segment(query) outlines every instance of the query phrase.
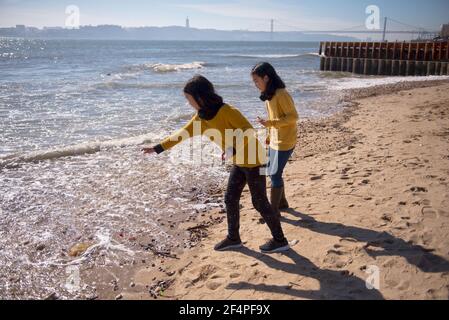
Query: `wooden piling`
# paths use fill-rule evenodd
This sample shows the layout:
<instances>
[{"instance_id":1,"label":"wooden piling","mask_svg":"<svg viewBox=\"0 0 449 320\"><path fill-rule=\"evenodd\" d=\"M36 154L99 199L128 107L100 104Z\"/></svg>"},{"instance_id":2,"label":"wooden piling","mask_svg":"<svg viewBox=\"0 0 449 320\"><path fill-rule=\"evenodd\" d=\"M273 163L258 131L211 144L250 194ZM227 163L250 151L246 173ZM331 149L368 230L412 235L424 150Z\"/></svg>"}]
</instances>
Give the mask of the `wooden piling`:
<instances>
[{"instance_id":1,"label":"wooden piling","mask_svg":"<svg viewBox=\"0 0 449 320\"><path fill-rule=\"evenodd\" d=\"M420 56L421 45L418 43L416 47L416 51L414 56L414 60L416 61L419 60Z\"/></svg>"},{"instance_id":2,"label":"wooden piling","mask_svg":"<svg viewBox=\"0 0 449 320\"><path fill-rule=\"evenodd\" d=\"M331 59L330 66L330 71L337 71L337 59L336 57L332 57Z\"/></svg>"},{"instance_id":3,"label":"wooden piling","mask_svg":"<svg viewBox=\"0 0 449 320\"><path fill-rule=\"evenodd\" d=\"M399 75L404 76L406 75L406 60L401 60L399 63Z\"/></svg>"},{"instance_id":4,"label":"wooden piling","mask_svg":"<svg viewBox=\"0 0 449 320\"><path fill-rule=\"evenodd\" d=\"M427 70L426 74L427 76L434 75L435 73L435 63L433 62L427 62Z\"/></svg>"},{"instance_id":5,"label":"wooden piling","mask_svg":"<svg viewBox=\"0 0 449 320\"><path fill-rule=\"evenodd\" d=\"M423 61L417 61L416 64L416 68L415 75L417 76L421 76L425 75L426 72L424 71L426 66L425 65Z\"/></svg>"},{"instance_id":6,"label":"wooden piling","mask_svg":"<svg viewBox=\"0 0 449 320\"><path fill-rule=\"evenodd\" d=\"M409 76L414 76L415 74L415 61L407 61L406 71L406 75Z\"/></svg>"},{"instance_id":7,"label":"wooden piling","mask_svg":"<svg viewBox=\"0 0 449 320\"><path fill-rule=\"evenodd\" d=\"M397 51L397 40L394 44L393 49L393 53L391 59L394 60L398 57L396 57Z\"/></svg>"},{"instance_id":8,"label":"wooden piling","mask_svg":"<svg viewBox=\"0 0 449 320\"><path fill-rule=\"evenodd\" d=\"M446 45L446 53L445 60L448 61L449 61L449 40Z\"/></svg>"},{"instance_id":9,"label":"wooden piling","mask_svg":"<svg viewBox=\"0 0 449 320\"><path fill-rule=\"evenodd\" d=\"M435 73L433 74L437 75L440 75L441 67L441 62L436 62L435 65Z\"/></svg>"},{"instance_id":10,"label":"wooden piling","mask_svg":"<svg viewBox=\"0 0 449 320\"><path fill-rule=\"evenodd\" d=\"M337 59L336 67L336 71L342 71L342 62L343 58L339 57Z\"/></svg>"},{"instance_id":11,"label":"wooden piling","mask_svg":"<svg viewBox=\"0 0 449 320\"><path fill-rule=\"evenodd\" d=\"M355 74L360 74L361 72L361 60L359 58L355 58L353 61L353 65L352 72Z\"/></svg>"},{"instance_id":12,"label":"wooden piling","mask_svg":"<svg viewBox=\"0 0 449 320\"><path fill-rule=\"evenodd\" d=\"M379 60L378 72L376 73L379 75L386 75L386 60L384 59L380 59L382 60Z\"/></svg>"},{"instance_id":13,"label":"wooden piling","mask_svg":"<svg viewBox=\"0 0 449 320\"><path fill-rule=\"evenodd\" d=\"M366 59L363 59L363 74L365 75L369 75L371 65L371 61L372 60L364 58Z\"/></svg>"},{"instance_id":14,"label":"wooden piling","mask_svg":"<svg viewBox=\"0 0 449 320\"><path fill-rule=\"evenodd\" d=\"M408 48L407 56L407 60L411 60L412 52L412 43L409 43Z\"/></svg>"},{"instance_id":15,"label":"wooden piling","mask_svg":"<svg viewBox=\"0 0 449 320\"><path fill-rule=\"evenodd\" d=\"M331 59L332 58L326 57L325 64L325 71L330 71L330 67Z\"/></svg>"},{"instance_id":16,"label":"wooden piling","mask_svg":"<svg viewBox=\"0 0 449 320\"><path fill-rule=\"evenodd\" d=\"M347 61L347 65L346 72L352 72L353 70L353 65L354 59L352 58L348 58Z\"/></svg>"},{"instance_id":17,"label":"wooden piling","mask_svg":"<svg viewBox=\"0 0 449 320\"><path fill-rule=\"evenodd\" d=\"M370 73L368 74L373 75L378 75L379 65L379 60L377 59L371 59L371 64Z\"/></svg>"},{"instance_id":18,"label":"wooden piling","mask_svg":"<svg viewBox=\"0 0 449 320\"><path fill-rule=\"evenodd\" d=\"M424 52L424 58L421 60L426 61L428 60L428 53L429 45L426 41Z\"/></svg>"},{"instance_id":19,"label":"wooden piling","mask_svg":"<svg viewBox=\"0 0 449 320\"><path fill-rule=\"evenodd\" d=\"M401 60L393 60L392 63L392 71L391 75L394 76L398 76L400 72L399 71L399 61Z\"/></svg>"},{"instance_id":20,"label":"wooden piling","mask_svg":"<svg viewBox=\"0 0 449 320\"><path fill-rule=\"evenodd\" d=\"M320 70L324 71L345 72L351 72L359 74L372 75L397 75L418 76L447 74L449 71L447 65L449 61L449 42L404 42L391 43L387 42L320 42L319 50L320 56Z\"/></svg>"},{"instance_id":21,"label":"wooden piling","mask_svg":"<svg viewBox=\"0 0 449 320\"><path fill-rule=\"evenodd\" d=\"M448 62L442 62L441 64L440 71L440 75L446 75L447 73L448 66Z\"/></svg>"},{"instance_id":22,"label":"wooden piling","mask_svg":"<svg viewBox=\"0 0 449 320\"><path fill-rule=\"evenodd\" d=\"M435 61L436 56L435 55L436 51L436 47L435 42L433 44L429 44L429 59L427 60L431 61Z\"/></svg>"},{"instance_id":23,"label":"wooden piling","mask_svg":"<svg viewBox=\"0 0 449 320\"><path fill-rule=\"evenodd\" d=\"M402 42L400 47L398 60L402 60L403 59L403 55L405 43L406 42Z\"/></svg>"},{"instance_id":24,"label":"wooden piling","mask_svg":"<svg viewBox=\"0 0 449 320\"><path fill-rule=\"evenodd\" d=\"M388 76L392 74L392 61L394 60L387 59L389 60L385 60L385 68L384 75L387 75Z\"/></svg>"},{"instance_id":25,"label":"wooden piling","mask_svg":"<svg viewBox=\"0 0 449 320\"><path fill-rule=\"evenodd\" d=\"M341 70L342 72L346 72L347 68L347 60L349 59L345 58L342 58L341 65Z\"/></svg>"}]
</instances>

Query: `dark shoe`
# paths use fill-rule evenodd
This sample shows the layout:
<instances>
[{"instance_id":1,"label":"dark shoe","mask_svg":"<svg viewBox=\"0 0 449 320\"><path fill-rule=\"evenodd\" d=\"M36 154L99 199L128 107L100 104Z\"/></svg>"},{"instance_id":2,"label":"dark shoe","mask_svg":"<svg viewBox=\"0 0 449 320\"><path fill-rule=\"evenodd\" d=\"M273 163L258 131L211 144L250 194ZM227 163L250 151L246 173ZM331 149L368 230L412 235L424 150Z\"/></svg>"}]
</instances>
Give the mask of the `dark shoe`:
<instances>
[{"instance_id":1,"label":"dark shoe","mask_svg":"<svg viewBox=\"0 0 449 320\"><path fill-rule=\"evenodd\" d=\"M271 191L271 195L270 199L271 205L276 215L281 216L279 208L282 195L283 191L283 187L279 188L273 188L272 186Z\"/></svg>"},{"instance_id":2,"label":"dark shoe","mask_svg":"<svg viewBox=\"0 0 449 320\"><path fill-rule=\"evenodd\" d=\"M216 245L215 244L214 250L219 251L224 251L232 249L237 249L242 247L243 246L241 240L236 240L238 241L232 240L227 237L227 238L222 241Z\"/></svg>"},{"instance_id":3,"label":"dark shoe","mask_svg":"<svg viewBox=\"0 0 449 320\"><path fill-rule=\"evenodd\" d=\"M288 201L286 200L285 193L285 189L283 186L282 190L282 194L281 199L279 205L279 209L281 210L285 210L290 208Z\"/></svg>"},{"instance_id":4,"label":"dark shoe","mask_svg":"<svg viewBox=\"0 0 449 320\"><path fill-rule=\"evenodd\" d=\"M289 244L287 240L280 242L273 239L272 239L263 245L259 247L262 253L275 253L288 251L290 248Z\"/></svg>"}]
</instances>

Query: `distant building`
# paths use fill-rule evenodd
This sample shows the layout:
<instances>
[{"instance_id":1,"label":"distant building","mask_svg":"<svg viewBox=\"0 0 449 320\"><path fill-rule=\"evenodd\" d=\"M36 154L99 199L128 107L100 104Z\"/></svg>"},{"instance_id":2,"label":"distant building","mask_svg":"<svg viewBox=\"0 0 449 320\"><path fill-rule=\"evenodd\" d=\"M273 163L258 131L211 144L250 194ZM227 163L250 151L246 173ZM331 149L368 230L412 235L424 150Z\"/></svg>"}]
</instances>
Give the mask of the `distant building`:
<instances>
[{"instance_id":1,"label":"distant building","mask_svg":"<svg viewBox=\"0 0 449 320\"><path fill-rule=\"evenodd\" d=\"M43 27L43 30L61 30L64 28L60 27Z\"/></svg>"},{"instance_id":2,"label":"distant building","mask_svg":"<svg viewBox=\"0 0 449 320\"><path fill-rule=\"evenodd\" d=\"M26 30L26 26L24 25L16 25L16 30L21 31L25 31Z\"/></svg>"},{"instance_id":3,"label":"distant building","mask_svg":"<svg viewBox=\"0 0 449 320\"><path fill-rule=\"evenodd\" d=\"M445 37L449 37L449 24L443 24L441 28L441 32L440 36L444 38Z\"/></svg>"},{"instance_id":4,"label":"distant building","mask_svg":"<svg viewBox=\"0 0 449 320\"><path fill-rule=\"evenodd\" d=\"M186 23L185 27L188 28L190 28L190 22L188 16L186 19Z\"/></svg>"}]
</instances>

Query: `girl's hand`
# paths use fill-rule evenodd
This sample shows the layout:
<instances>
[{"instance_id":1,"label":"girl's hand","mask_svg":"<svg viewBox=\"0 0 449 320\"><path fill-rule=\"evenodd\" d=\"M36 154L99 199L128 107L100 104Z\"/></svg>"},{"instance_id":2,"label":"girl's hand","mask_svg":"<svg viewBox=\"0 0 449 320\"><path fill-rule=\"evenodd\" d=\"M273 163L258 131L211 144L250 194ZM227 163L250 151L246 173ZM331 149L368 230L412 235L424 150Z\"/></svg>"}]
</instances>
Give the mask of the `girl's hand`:
<instances>
[{"instance_id":1,"label":"girl's hand","mask_svg":"<svg viewBox=\"0 0 449 320\"><path fill-rule=\"evenodd\" d=\"M155 153L155 151L153 147L149 148L142 148L141 151L143 151L144 154L151 154Z\"/></svg>"},{"instance_id":2,"label":"girl's hand","mask_svg":"<svg viewBox=\"0 0 449 320\"><path fill-rule=\"evenodd\" d=\"M232 147L228 148L222 153L222 161L225 161L232 158L234 155L234 148L230 148Z\"/></svg>"},{"instance_id":3,"label":"girl's hand","mask_svg":"<svg viewBox=\"0 0 449 320\"><path fill-rule=\"evenodd\" d=\"M257 122L265 127L267 127L267 122L266 120L259 117L258 116L256 122L257 120Z\"/></svg>"}]
</instances>

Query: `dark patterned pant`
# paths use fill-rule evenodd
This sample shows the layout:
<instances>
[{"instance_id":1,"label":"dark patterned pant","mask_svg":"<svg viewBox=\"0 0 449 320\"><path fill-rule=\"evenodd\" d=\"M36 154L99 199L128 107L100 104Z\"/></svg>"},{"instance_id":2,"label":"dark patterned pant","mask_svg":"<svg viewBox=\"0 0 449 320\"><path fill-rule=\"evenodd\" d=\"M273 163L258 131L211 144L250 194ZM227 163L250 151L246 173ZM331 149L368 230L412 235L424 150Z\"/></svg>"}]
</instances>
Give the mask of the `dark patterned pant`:
<instances>
[{"instance_id":1,"label":"dark patterned pant","mask_svg":"<svg viewBox=\"0 0 449 320\"><path fill-rule=\"evenodd\" d=\"M274 239L278 241L285 241L285 239L280 222L279 216L276 215L268 200L266 192L266 176L260 174L261 167L251 168L245 168L234 166L231 171L225 196L225 201L227 214L228 230L228 237L233 240L240 240L239 230L240 224L240 208L239 206L241 195L246 184L248 184L252 199L252 203L254 207L262 216L270 230Z\"/></svg>"}]
</instances>

